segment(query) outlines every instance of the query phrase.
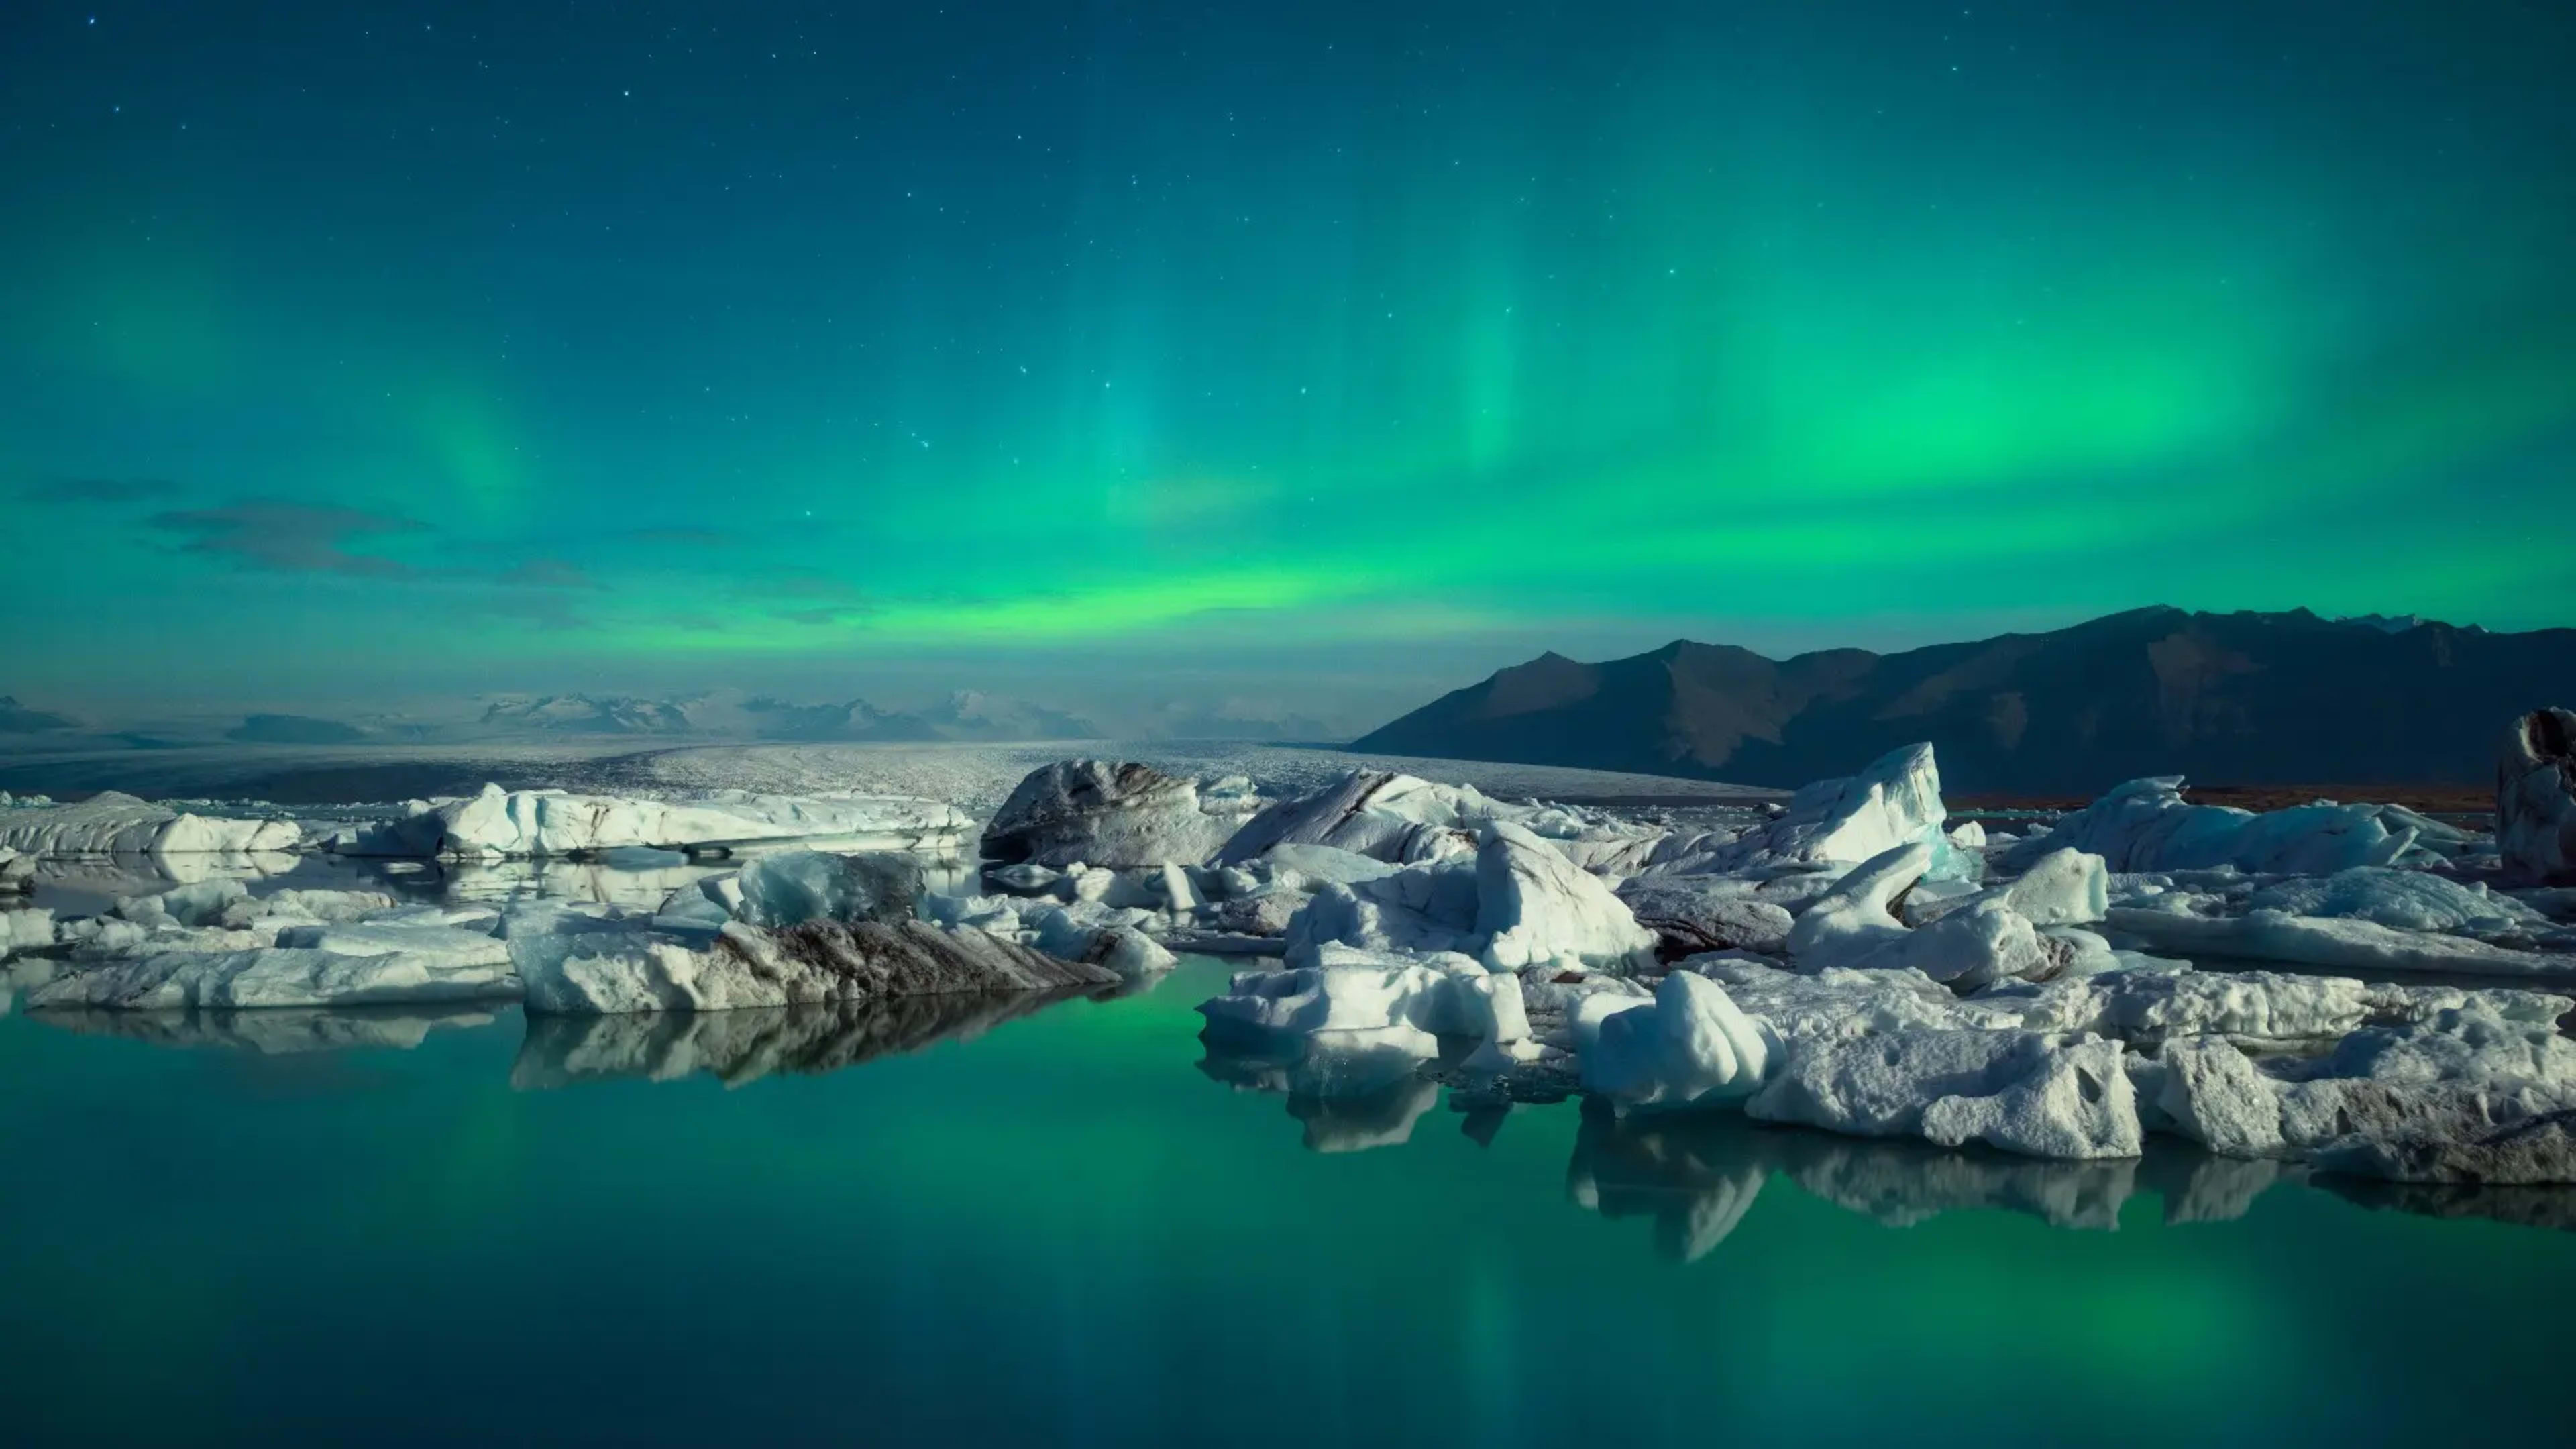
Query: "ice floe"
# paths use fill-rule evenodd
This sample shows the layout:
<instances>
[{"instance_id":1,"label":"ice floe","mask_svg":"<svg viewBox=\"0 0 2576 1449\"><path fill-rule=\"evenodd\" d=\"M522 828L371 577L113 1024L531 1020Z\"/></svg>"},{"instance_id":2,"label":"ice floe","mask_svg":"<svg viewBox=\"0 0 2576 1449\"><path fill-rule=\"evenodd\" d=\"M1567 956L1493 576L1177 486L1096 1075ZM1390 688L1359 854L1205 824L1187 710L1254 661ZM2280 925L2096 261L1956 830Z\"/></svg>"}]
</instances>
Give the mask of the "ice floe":
<instances>
[{"instance_id":1,"label":"ice floe","mask_svg":"<svg viewBox=\"0 0 2576 1449\"><path fill-rule=\"evenodd\" d=\"M2103 857L2114 873L2227 868L2250 872L2320 875L2352 867L2438 859L2466 843L2465 833L2398 806L2323 802L2259 814L2232 807L2192 804L2183 799L2180 775L2129 780L2042 833L2008 848L2003 863L2014 866L2052 850L2070 848Z\"/></svg>"},{"instance_id":2,"label":"ice floe","mask_svg":"<svg viewBox=\"0 0 2576 1449\"><path fill-rule=\"evenodd\" d=\"M1203 798L1199 780L1172 776L1140 763L1069 759L1029 773L995 814L982 835L983 854L994 861L1060 868L1078 863L1116 868L1204 863L1259 803L1243 791L1231 790Z\"/></svg>"},{"instance_id":3,"label":"ice floe","mask_svg":"<svg viewBox=\"0 0 2576 1449\"><path fill-rule=\"evenodd\" d=\"M577 794L559 790L505 790L488 784L476 796L415 803L404 814L338 834L324 843L341 854L489 859L573 856L630 846L701 852L733 847L827 841L851 850L941 850L955 847L973 827L967 815L942 802L864 795L773 795L729 789L669 800Z\"/></svg>"},{"instance_id":4,"label":"ice floe","mask_svg":"<svg viewBox=\"0 0 2576 1449\"><path fill-rule=\"evenodd\" d=\"M284 851L301 845L304 831L294 821L279 819L243 819L198 815L108 790L76 804L15 805L0 809L0 845L32 857L143 856Z\"/></svg>"}]
</instances>

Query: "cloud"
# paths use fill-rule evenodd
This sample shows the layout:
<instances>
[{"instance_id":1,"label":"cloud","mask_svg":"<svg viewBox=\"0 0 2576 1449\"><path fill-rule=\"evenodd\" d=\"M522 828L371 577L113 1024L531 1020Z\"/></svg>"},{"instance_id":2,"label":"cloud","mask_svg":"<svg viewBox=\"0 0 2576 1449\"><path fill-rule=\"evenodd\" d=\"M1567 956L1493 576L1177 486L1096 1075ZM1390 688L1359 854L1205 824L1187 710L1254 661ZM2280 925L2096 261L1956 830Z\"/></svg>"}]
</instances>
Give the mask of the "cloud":
<instances>
[{"instance_id":1,"label":"cloud","mask_svg":"<svg viewBox=\"0 0 2576 1449\"><path fill-rule=\"evenodd\" d=\"M773 617L800 624L811 625L828 625L868 618L880 612L877 606L869 604L849 604L819 607L810 609L774 611Z\"/></svg>"},{"instance_id":2,"label":"cloud","mask_svg":"<svg viewBox=\"0 0 2576 1449\"><path fill-rule=\"evenodd\" d=\"M134 502L171 495L178 491L175 483L151 479L57 478L24 485L19 490L19 498L28 502L63 504L94 503L112 504Z\"/></svg>"},{"instance_id":3,"label":"cloud","mask_svg":"<svg viewBox=\"0 0 2576 1449\"><path fill-rule=\"evenodd\" d=\"M576 611L571 601L556 593L506 593L458 600L454 607L467 614L515 619L535 628L556 631L576 631L596 628L595 622Z\"/></svg>"},{"instance_id":4,"label":"cloud","mask_svg":"<svg viewBox=\"0 0 2576 1449\"><path fill-rule=\"evenodd\" d=\"M497 582L507 585L549 588L584 589L598 589L603 587L578 566L565 561L553 559L533 559L518 565L497 576Z\"/></svg>"},{"instance_id":5,"label":"cloud","mask_svg":"<svg viewBox=\"0 0 2576 1449\"><path fill-rule=\"evenodd\" d=\"M734 541L730 535L720 530L700 527L663 527L634 530L625 536L638 542L676 544L695 546L730 546Z\"/></svg>"},{"instance_id":6,"label":"cloud","mask_svg":"<svg viewBox=\"0 0 2576 1449\"><path fill-rule=\"evenodd\" d=\"M344 545L349 539L424 531L428 525L410 519L338 507L316 507L270 500L251 500L221 508L168 511L153 516L150 526L190 537L180 551L229 557L242 567L289 572L314 572L385 578L413 577L419 571L398 560L347 551Z\"/></svg>"}]
</instances>

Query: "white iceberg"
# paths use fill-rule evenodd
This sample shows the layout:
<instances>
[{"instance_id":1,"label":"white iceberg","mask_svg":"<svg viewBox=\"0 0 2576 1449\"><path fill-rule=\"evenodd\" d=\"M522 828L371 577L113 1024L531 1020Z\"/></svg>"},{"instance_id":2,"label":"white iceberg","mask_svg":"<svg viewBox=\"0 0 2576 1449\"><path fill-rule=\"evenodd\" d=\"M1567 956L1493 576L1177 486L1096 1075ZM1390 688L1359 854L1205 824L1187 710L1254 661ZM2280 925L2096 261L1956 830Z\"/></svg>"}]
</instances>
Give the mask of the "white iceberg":
<instances>
[{"instance_id":1,"label":"white iceberg","mask_svg":"<svg viewBox=\"0 0 2576 1449\"><path fill-rule=\"evenodd\" d=\"M1636 1004L1599 1018L1580 1060L1583 1088L1609 1099L1621 1109L1688 1109L1738 1101L1759 1089L1782 1044L1768 1025L1745 1015L1716 982L1690 972L1677 970L1664 977L1651 1003Z\"/></svg>"},{"instance_id":2,"label":"white iceberg","mask_svg":"<svg viewBox=\"0 0 2576 1449\"><path fill-rule=\"evenodd\" d=\"M560 790L504 790L488 783L476 796L418 804L415 812L373 831L335 838L329 845L348 854L432 854L461 859L562 857L638 846L692 851L798 842L828 842L855 850L953 850L972 827L971 819L945 803L897 797L856 795L774 795L724 789L668 800L576 794Z\"/></svg>"},{"instance_id":3,"label":"white iceberg","mask_svg":"<svg viewBox=\"0 0 2576 1449\"><path fill-rule=\"evenodd\" d=\"M131 855L274 852L293 850L303 841L302 827L288 820L211 817L184 812L109 790L77 804L0 808L0 845L32 857L59 858Z\"/></svg>"},{"instance_id":4,"label":"white iceberg","mask_svg":"<svg viewBox=\"0 0 2576 1449\"><path fill-rule=\"evenodd\" d=\"M2260 814L2230 807L2189 804L2182 796L2183 777L2165 776L2126 781L2076 813L2060 819L2052 830L2024 841L2004 853L2006 866L2066 847L2102 856L2113 873L2220 869L2279 874L2325 874L2357 866L2385 866L2407 858L2426 859L2432 831L2445 843L2466 838L2401 807L2323 802Z\"/></svg>"},{"instance_id":5,"label":"white iceberg","mask_svg":"<svg viewBox=\"0 0 2576 1449\"><path fill-rule=\"evenodd\" d=\"M2464 936L2393 929L2367 920L2300 916L2263 908L2235 917L2209 917L2157 910L2113 907L2107 925L2156 949L2306 965L2337 970L2371 970L2576 978L2576 955L2507 948Z\"/></svg>"},{"instance_id":6,"label":"white iceberg","mask_svg":"<svg viewBox=\"0 0 2576 1449\"><path fill-rule=\"evenodd\" d=\"M1914 744L1887 753L1855 775L1811 782L1795 792L1782 816L1722 847L1660 868L1673 873L1732 872L1767 866L1825 866L1858 864L1903 846L1921 843L1930 850L1925 869L1948 875L1967 872L1962 852L1943 831L1947 816L1932 745Z\"/></svg>"},{"instance_id":7,"label":"white iceberg","mask_svg":"<svg viewBox=\"0 0 2576 1449\"><path fill-rule=\"evenodd\" d=\"M1834 888L1808 907L1789 933L1785 947L1802 970L1819 971L1831 969L1920 971L1934 980L1967 988L2009 978L2048 974L2058 964L2042 946L2033 925L1997 896L1951 912L1919 928L1907 928L1890 910L1898 894L1913 887L1933 861L1935 846L1918 841L1894 847L1852 869Z\"/></svg>"},{"instance_id":8,"label":"white iceberg","mask_svg":"<svg viewBox=\"0 0 2576 1449\"><path fill-rule=\"evenodd\" d=\"M1096 867L1124 868L1203 863L1237 830L1253 802L1231 792L1203 798L1198 780L1168 775L1143 764L1080 759L1056 762L1026 775L995 814L980 840L984 856L994 861L1062 868L1080 861Z\"/></svg>"},{"instance_id":9,"label":"white iceberg","mask_svg":"<svg viewBox=\"0 0 2576 1449\"><path fill-rule=\"evenodd\" d=\"M1748 1116L1863 1136L1911 1136L1951 1148L1975 1142L2030 1156L2069 1159L2136 1156L2144 1136L2120 1044L2096 1037L2015 1031L1933 1030L1792 1045L1774 1078L1745 1104Z\"/></svg>"},{"instance_id":10,"label":"white iceberg","mask_svg":"<svg viewBox=\"0 0 2576 1449\"><path fill-rule=\"evenodd\" d=\"M1390 863L1416 863L1472 854L1486 826L1511 824L1540 840L1579 869L1616 874L1643 864L1667 837L1663 830L1561 806L1513 804L1492 799L1471 786L1437 784L1413 776L1356 769L1323 789L1274 803L1243 825L1218 854L1222 864L1242 864L1284 848L1321 846Z\"/></svg>"}]
</instances>

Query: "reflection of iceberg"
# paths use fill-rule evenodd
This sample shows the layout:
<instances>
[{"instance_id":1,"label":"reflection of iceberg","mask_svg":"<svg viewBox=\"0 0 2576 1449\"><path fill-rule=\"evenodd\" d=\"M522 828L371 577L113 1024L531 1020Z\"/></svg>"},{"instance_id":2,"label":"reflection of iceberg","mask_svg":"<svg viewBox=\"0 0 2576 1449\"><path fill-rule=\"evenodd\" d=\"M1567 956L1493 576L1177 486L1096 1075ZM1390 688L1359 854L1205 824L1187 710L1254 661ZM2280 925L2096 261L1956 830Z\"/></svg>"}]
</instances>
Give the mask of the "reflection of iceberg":
<instances>
[{"instance_id":1,"label":"reflection of iceberg","mask_svg":"<svg viewBox=\"0 0 2576 1449\"><path fill-rule=\"evenodd\" d=\"M1303 1145L1316 1152L1351 1152L1408 1142L1416 1121L1438 1101L1439 1085L1419 1075L1420 1058L1404 1050L1264 1051L1227 1034L1202 1033L1208 1053L1198 1064L1203 1073L1238 1090L1284 1094L1289 1115L1304 1123Z\"/></svg>"},{"instance_id":2,"label":"reflection of iceberg","mask_svg":"<svg viewBox=\"0 0 2576 1449\"><path fill-rule=\"evenodd\" d=\"M441 1012L264 1009L193 1011L47 1011L33 1014L33 1019L85 1034L117 1037L171 1047L209 1046L279 1056L368 1046L406 1050L418 1048L433 1029L486 1027L495 1020L490 1012L468 1009Z\"/></svg>"},{"instance_id":3,"label":"reflection of iceberg","mask_svg":"<svg viewBox=\"0 0 2576 1449\"><path fill-rule=\"evenodd\" d=\"M1045 992L937 994L698 1012L665 1012L584 1016L529 1016L526 1036L512 1072L512 1085L522 1090L554 1088L585 1078L640 1077L664 1082L704 1071L733 1086L777 1073L821 1074L951 1039L968 1039L1083 992L1062 990Z\"/></svg>"},{"instance_id":4,"label":"reflection of iceberg","mask_svg":"<svg viewBox=\"0 0 2576 1449\"><path fill-rule=\"evenodd\" d=\"M238 879L249 883L293 872L304 858L281 851L205 852L160 856L133 854L39 861L28 883L41 902L74 913L95 913L122 897L152 894L174 886L219 879Z\"/></svg>"},{"instance_id":5,"label":"reflection of iceberg","mask_svg":"<svg viewBox=\"0 0 2576 1449\"><path fill-rule=\"evenodd\" d=\"M2576 1231L2576 1192L2563 1185L2521 1185L2450 1183L2397 1183L2332 1174L2311 1179L2314 1184L2360 1206L2442 1218L2480 1218L2525 1226Z\"/></svg>"},{"instance_id":6,"label":"reflection of iceberg","mask_svg":"<svg viewBox=\"0 0 2576 1449\"><path fill-rule=\"evenodd\" d=\"M2136 1189L2137 1159L2093 1160L2041 1160L1980 1151L1949 1151L1922 1143L1898 1141L1866 1142L1801 1133L1779 1135L1777 1161L1796 1184L1811 1194L1891 1226L1911 1225L1950 1210L1992 1208L2029 1214L2058 1227L2115 1230L2120 1209Z\"/></svg>"},{"instance_id":7,"label":"reflection of iceberg","mask_svg":"<svg viewBox=\"0 0 2576 1449\"><path fill-rule=\"evenodd\" d=\"M1607 1217L1652 1216L1658 1250L1684 1262L1702 1256L1731 1232L1769 1176L1777 1171L1809 1194L1891 1226L1907 1226L1956 1209L1990 1209L2025 1213L2058 1227L2115 1230L2122 1207L2142 1187L2162 1194L2168 1223L2223 1221L2241 1216L2260 1193L2305 1171L2291 1164L2223 1158L2159 1143L2144 1158L2103 1161L2033 1159L1976 1150L1945 1150L1918 1142L1852 1139L1768 1126L1732 1114L1634 1115L1623 1121L1604 1108L1587 1102L1568 1171L1569 1195Z\"/></svg>"},{"instance_id":8,"label":"reflection of iceberg","mask_svg":"<svg viewBox=\"0 0 2576 1449\"><path fill-rule=\"evenodd\" d=\"M1654 1219L1653 1239L1658 1253L1679 1262L1703 1257L1733 1231L1761 1190L1768 1172L1753 1138L1774 1136L1731 1114L1642 1114L1623 1119L1587 1098L1567 1173L1567 1194L1579 1204L1612 1219L1644 1215Z\"/></svg>"}]
</instances>

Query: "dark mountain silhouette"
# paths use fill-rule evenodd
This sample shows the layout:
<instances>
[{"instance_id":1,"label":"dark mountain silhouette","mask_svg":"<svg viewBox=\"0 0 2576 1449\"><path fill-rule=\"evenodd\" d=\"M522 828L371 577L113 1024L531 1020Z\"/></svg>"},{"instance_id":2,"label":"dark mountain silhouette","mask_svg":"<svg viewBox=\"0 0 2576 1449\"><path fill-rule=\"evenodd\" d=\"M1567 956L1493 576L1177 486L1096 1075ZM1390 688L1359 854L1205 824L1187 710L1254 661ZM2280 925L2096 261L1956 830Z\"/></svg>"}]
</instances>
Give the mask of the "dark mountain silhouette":
<instances>
[{"instance_id":1,"label":"dark mountain silhouette","mask_svg":"<svg viewBox=\"0 0 2576 1449\"><path fill-rule=\"evenodd\" d=\"M1882 654L1837 649L1776 661L1740 648L1680 641L1632 658L1587 665L1551 653L1448 695L1357 740L1354 750L1674 774L1784 787L1849 771L1889 748L1919 739L1934 742L1947 790L2090 793L2134 776L2179 773L2209 784L2469 783L2493 779L2495 744L2507 720L2534 707L2576 699L2576 628L2509 633L2398 619L2326 620L2308 612L2209 614L2151 607L2052 631Z\"/></svg>"},{"instance_id":2,"label":"dark mountain silhouette","mask_svg":"<svg viewBox=\"0 0 2576 1449\"><path fill-rule=\"evenodd\" d=\"M76 728L79 722L69 716L25 706L12 696L0 696L0 733L27 733Z\"/></svg>"},{"instance_id":3,"label":"dark mountain silhouette","mask_svg":"<svg viewBox=\"0 0 2576 1449\"><path fill-rule=\"evenodd\" d=\"M225 732L225 739L240 742L304 745L320 745L360 742L368 738L363 730L336 720L284 714L252 714L242 724Z\"/></svg>"}]
</instances>

